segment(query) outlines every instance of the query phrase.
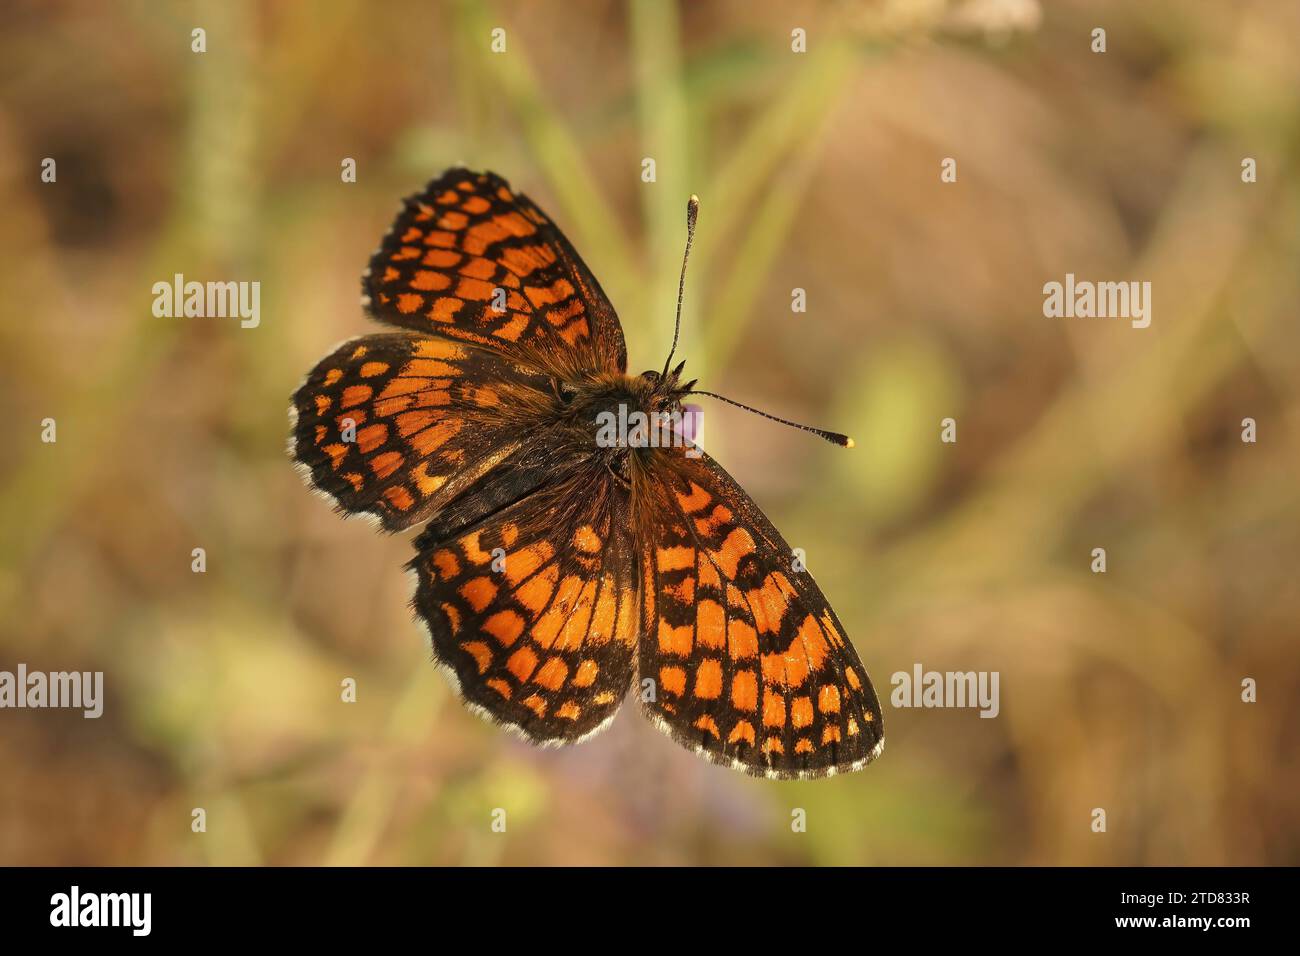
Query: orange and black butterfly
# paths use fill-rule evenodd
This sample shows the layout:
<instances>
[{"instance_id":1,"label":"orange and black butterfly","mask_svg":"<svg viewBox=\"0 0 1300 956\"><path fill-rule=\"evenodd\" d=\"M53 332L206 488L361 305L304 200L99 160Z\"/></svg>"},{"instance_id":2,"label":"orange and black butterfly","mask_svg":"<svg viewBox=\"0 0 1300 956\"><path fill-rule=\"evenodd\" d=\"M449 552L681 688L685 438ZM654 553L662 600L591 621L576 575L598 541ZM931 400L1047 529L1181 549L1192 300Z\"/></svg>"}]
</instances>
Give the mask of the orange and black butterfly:
<instances>
[{"instance_id":1,"label":"orange and black butterfly","mask_svg":"<svg viewBox=\"0 0 1300 956\"><path fill-rule=\"evenodd\" d=\"M681 421L682 400L695 382L681 383L681 366L629 376L620 320L594 277L552 220L498 176L455 168L407 200L362 279L363 302L375 319L401 329L347 341L316 366L294 396L293 454L313 485L332 496L341 512L372 515L390 532L425 522L410 567L418 578L413 607L430 634L433 653L472 708L542 744L574 743L606 727L634 684L650 721L712 761L768 777L811 777L860 769L883 749L882 710L867 675L832 608L770 521L726 471L683 435L677 443L599 440L598 426L612 415L639 411L656 421ZM839 444L852 444L846 437L808 428Z\"/></svg>"}]
</instances>

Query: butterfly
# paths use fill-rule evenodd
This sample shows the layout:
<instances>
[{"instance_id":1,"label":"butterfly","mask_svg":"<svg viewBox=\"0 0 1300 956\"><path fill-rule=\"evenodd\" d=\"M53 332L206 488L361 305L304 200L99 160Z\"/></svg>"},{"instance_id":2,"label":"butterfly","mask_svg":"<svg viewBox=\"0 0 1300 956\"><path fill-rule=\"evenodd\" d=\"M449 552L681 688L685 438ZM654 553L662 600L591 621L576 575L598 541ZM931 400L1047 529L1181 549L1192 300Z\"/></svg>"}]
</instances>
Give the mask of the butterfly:
<instances>
[{"instance_id":1,"label":"butterfly","mask_svg":"<svg viewBox=\"0 0 1300 956\"><path fill-rule=\"evenodd\" d=\"M866 672L828 601L772 524L736 481L675 424L663 430L674 441L647 443L645 429L602 441L600 427L640 412L647 421L679 423L687 394L714 395L680 379L684 363L630 377L622 328L610 301L565 236L537 205L494 174L453 167L406 201L362 278L363 304L374 319L400 330L352 338L318 363L292 398L291 454L310 484L333 499L340 513L369 516L391 533L424 523L408 568L416 578L413 608L428 633L432 654L470 708L540 744L573 744L605 728L633 687L649 719L681 744L717 763L771 778L814 777L858 770L880 754L883 744L882 710ZM698 201L688 206L688 255ZM841 445L847 437L799 425Z\"/></svg>"}]
</instances>

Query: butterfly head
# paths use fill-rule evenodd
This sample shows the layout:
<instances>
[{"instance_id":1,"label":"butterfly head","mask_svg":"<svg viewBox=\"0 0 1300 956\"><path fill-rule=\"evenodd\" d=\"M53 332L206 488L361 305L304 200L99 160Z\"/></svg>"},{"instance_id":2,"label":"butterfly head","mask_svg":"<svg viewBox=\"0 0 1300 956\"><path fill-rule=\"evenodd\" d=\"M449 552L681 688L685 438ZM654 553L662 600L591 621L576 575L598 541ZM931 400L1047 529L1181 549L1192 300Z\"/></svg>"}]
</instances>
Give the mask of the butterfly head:
<instances>
[{"instance_id":1,"label":"butterfly head","mask_svg":"<svg viewBox=\"0 0 1300 956\"><path fill-rule=\"evenodd\" d=\"M691 380L682 384L681 375L686 361L682 361L665 374L654 370L648 370L642 373L640 378L646 389L653 410L664 411L680 411L681 399L692 390L697 380Z\"/></svg>"}]
</instances>

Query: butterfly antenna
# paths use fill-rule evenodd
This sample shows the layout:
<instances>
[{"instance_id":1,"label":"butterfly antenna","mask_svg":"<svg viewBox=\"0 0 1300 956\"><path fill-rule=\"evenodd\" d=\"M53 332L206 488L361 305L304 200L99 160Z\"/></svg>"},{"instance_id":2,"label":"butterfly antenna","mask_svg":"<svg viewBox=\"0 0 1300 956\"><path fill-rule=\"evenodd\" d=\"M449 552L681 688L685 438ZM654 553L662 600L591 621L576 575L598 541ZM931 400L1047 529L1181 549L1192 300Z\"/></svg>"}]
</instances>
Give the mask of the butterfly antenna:
<instances>
[{"instance_id":1,"label":"butterfly antenna","mask_svg":"<svg viewBox=\"0 0 1300 956\"><path fill-rule=\"evenodd\" d=\"M674 333L670 352L665 362L661 380L666 379L679 337L686 270L692 244L699 207L699 198L695 195L691 195L688 201L687 214L687 226L688 232L679 282Z\"/></svg>"},{"instance_id":2,"label":"butterfly antenna","mask_svg":"<svg viewBox=\"0 0 1300 956\"><path fill-rule=\"evenodd\" d=\"M852 438L846 435L825 430L799 423L779 417L715 393L706 391L692 390L682 393L686 395L698 395L711 397L779 423L812 433L834 444L851 449L855 444Z\"/></svg>"}]
</instances>

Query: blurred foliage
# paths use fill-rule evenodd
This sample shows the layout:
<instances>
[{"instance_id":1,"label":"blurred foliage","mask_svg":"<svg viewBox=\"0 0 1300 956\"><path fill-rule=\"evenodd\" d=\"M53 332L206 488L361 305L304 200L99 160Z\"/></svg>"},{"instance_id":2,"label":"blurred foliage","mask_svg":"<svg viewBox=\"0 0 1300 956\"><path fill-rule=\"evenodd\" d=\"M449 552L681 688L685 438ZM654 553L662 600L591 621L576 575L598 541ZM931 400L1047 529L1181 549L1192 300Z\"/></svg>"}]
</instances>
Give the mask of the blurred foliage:
<instances>
[{"instance_id":1,"label":"blurred foliage","mask_svg":"<svg viewBox=\"0 0 1300 956\"><path fill-rule=\"evenodd\" d=\"M410 863L415 864L1296 863L1300 665L1297 269L1300 253L1300 9L1296 5L922 0L851 3L96 3L10 4L0 45L0 276L4 290L0 331L0 668L104 670L109 701L98 722L67 712L0 711L0 863ZM708 387L858 437L846 453L729 408L709 407L704 439L799 548L844 621L884 697L894 671L987 669L1001 672L1002 714L887 709L888 747L878 765L844 779L774 784L710 766L660 736L629 705L606 734L568 751L535 750L471 716L432 667L407 607L407 542L340 519L300 484L284 455L286 401L303 373L338 340L371 330L357 306L358 274L404 195L455 161L496 170L536 198L566 230L620 310L635 373L667 350L688 194L703 199L681 351ZM1041 285L1066 274L1153 282L1154 324L1043 318ZM174 275L262 282L262 325L152 317L150 286ZM959 420L957 444L938 443L940 418ZM1089 574L1090 550L1108 548L1109 573ZM1244 676L1260 680L1259 704L1238 701ZM942 157L959 159L958 183L938 182ZM1257 445L1238 441L1244 416L1260 422ZM44 156L58 158L58 184L38 181ZM1241 157L1258 159L1259 183L1240 182ZM1110 832L1091 834L1089 811L1106 807ZM1089 32L1105 26L1110 51L1090 53ZM38 441L44 417L58 419L58 444ZM340 183L341 158L357 159L359 182ZM190 573L190 550L207 549L208 573ZM807 29L808 53L790 52L791 28ZM207 809L208 833L190 832L191 808ZM207 53L190 52L192 27L207 29ZM790 312L793 287L807 289L808 313ZM790 832L793 807L808 811L808 833ZM639 181L644 156L657 159L658 182ZM344 677L357 679L357 703L339 702ZM495 26L507 29L507 53L489 51ZM495 807L508 812L507 834L489 828Z\"/></svg>"}]
</instances>

